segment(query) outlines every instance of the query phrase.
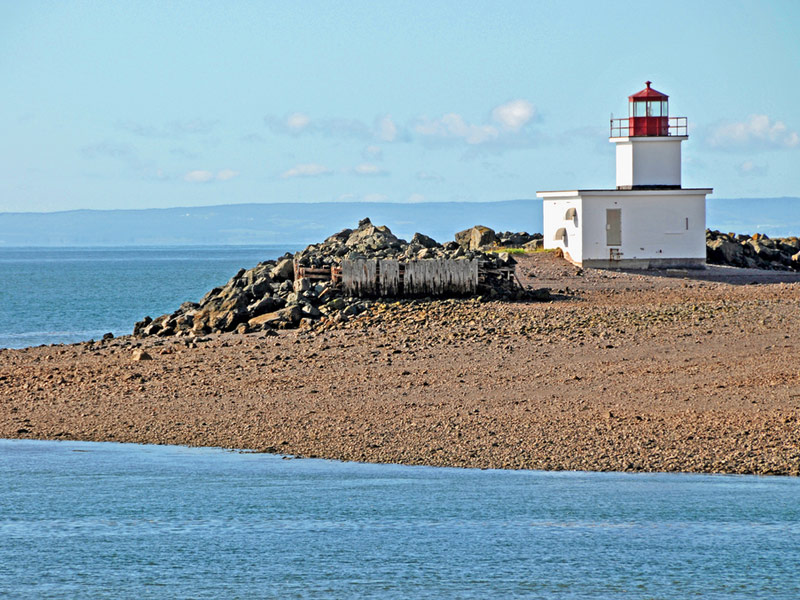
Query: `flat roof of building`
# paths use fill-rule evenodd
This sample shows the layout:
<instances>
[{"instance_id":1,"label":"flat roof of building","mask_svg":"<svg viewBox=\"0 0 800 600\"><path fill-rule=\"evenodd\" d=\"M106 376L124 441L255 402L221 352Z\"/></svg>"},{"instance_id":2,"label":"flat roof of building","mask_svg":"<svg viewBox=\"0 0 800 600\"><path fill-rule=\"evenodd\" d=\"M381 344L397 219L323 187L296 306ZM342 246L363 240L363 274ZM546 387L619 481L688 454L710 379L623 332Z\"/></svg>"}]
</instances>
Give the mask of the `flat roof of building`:
<instances>
[{"instance_id":1,"label":"flat roof of building","mask_svg":"<svg viewBox=\"0 0 800 600\"><path fill-rule=\"evenodd\" d=\"M536 192L537 197L543 198L547 197L566 196L616 195L620 196L631 195L686 195L709 194L713 193L713 188L654 188L620 189L612 188L614 189L589 189L567 190L541 191Z\"/></svg>"}]
</instances>

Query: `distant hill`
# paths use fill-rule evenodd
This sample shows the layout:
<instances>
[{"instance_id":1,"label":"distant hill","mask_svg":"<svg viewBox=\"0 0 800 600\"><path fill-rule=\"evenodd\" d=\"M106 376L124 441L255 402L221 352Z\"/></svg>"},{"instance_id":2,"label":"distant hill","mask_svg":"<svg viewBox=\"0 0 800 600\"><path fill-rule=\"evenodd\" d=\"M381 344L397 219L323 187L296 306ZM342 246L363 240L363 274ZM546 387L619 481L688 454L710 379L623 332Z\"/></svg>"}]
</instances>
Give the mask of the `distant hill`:
<instances>
[{"instance_id":1,"label":"distant hill","mask_svg":"<svg viewBox=\"0 0 800 600\"><path fill-rule=\"evenodd\" d=\"M375 223L388 225L395 234L408 240L417 230L442 242L453 238L455 232L477 224L486 225L496 230L542 232L542 202L536 198L488 203L318 203L304 204L286 203L225 205L206 207L130 210L81 210L45 213L0 213L0 247L25 246L83 246L308 244L316 242L345 227L354 227L361 218L368 217ZM800 234L800 198L712 199L707 202L707 224L709 228L740 233L765 233L773 237Z\"/></svg>"},{"instance_id":2,"label":"distant hill","mask_svg":"<svg viewBox=\"0 0 800 600\"><path fill-rule=\"evenodd\" d=\"M800 236L800 198L796 197L762 198L742 198L732 199L716 198L712 197L707 200L707 227L725 232L730 232L747 234L762 233L772 237Z\"/></svg>"},{"instance_id":3,"label":"distant hill","mask_svg":"<svg viewBox=\"0 0 800 600\"><path fill-rule=\"evenodd\" d=\"M376 224L387 225L398 236L409 240L417 230L440 241L452 240L455 232L480 223L497 230L540 231L542 223L542 207L540 199L485 203L428 203L408 204L386 203L303 203L245 204L182 208L131 210L82 210L46 213L0 213L0 246L65 246L216 245L304 244L315 243L346 227L355 228L361 218L368 217Z\"/></svg>"}]
</instances>

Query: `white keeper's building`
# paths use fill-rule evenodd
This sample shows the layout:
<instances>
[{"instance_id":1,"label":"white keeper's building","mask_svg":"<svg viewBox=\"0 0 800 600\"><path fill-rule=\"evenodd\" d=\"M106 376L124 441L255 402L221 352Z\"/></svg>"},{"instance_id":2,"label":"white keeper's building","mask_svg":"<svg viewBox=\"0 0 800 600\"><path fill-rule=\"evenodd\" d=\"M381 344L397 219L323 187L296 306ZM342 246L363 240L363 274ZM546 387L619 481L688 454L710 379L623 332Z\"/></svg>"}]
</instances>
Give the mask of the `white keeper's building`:
<instances>
[{"instance_id":1,"label":"white keeper's building","mask_svg":"<svg viewBox=\"0 0 800 600\"><path fill-rule=\"evenodd\" d=\"M688 139L686 118L668 116L668 96L651 88L648 80L645 89L629 97L629 117L611 120L610 142L616 144L616 189L595 189L536 192L543 201L543 232L545 248L561 248L566 258L577 265L593 267L642 269L675 267L704 268L706 259L705 224L705 200L712 188L681 188L681 143Z\"/></svg>"}]
</instances>

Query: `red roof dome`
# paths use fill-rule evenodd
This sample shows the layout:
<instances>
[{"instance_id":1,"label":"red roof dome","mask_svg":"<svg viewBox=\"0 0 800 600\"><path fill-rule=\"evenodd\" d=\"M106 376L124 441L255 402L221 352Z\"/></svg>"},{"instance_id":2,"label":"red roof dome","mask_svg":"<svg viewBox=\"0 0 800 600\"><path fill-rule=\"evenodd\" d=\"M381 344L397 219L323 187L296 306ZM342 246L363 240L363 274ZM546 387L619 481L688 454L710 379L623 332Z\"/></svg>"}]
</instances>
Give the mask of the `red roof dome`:
<instances>
[{"instance_id":1,"label":"red roof dome","mask_svg":"<svg viewBox=\"0 0 800 600\"><path fill-rule=\"evenodd\" d=\"M646 81L646 88L628 97L630 101L639 100L668 100L668 95L662 93L650 87L651 83L650 81Z\"/></svg>"}]
</instances>

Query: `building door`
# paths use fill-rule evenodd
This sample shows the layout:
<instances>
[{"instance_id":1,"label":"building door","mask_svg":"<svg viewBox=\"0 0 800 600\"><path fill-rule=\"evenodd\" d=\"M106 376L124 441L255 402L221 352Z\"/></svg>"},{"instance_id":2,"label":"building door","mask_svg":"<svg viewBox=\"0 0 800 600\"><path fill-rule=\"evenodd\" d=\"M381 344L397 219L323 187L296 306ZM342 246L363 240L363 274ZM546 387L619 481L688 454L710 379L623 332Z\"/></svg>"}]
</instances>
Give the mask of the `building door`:
<instances>
[{"instance_id":1,"label":"building door","mask_svg":"<svg viewBox=\"0 0 800 600\"><path fill-rule=\"evenodd\" d=\"M621 246L621 209L606 209L606 230L607 246Z\"/></svg>"}]
</instances>

